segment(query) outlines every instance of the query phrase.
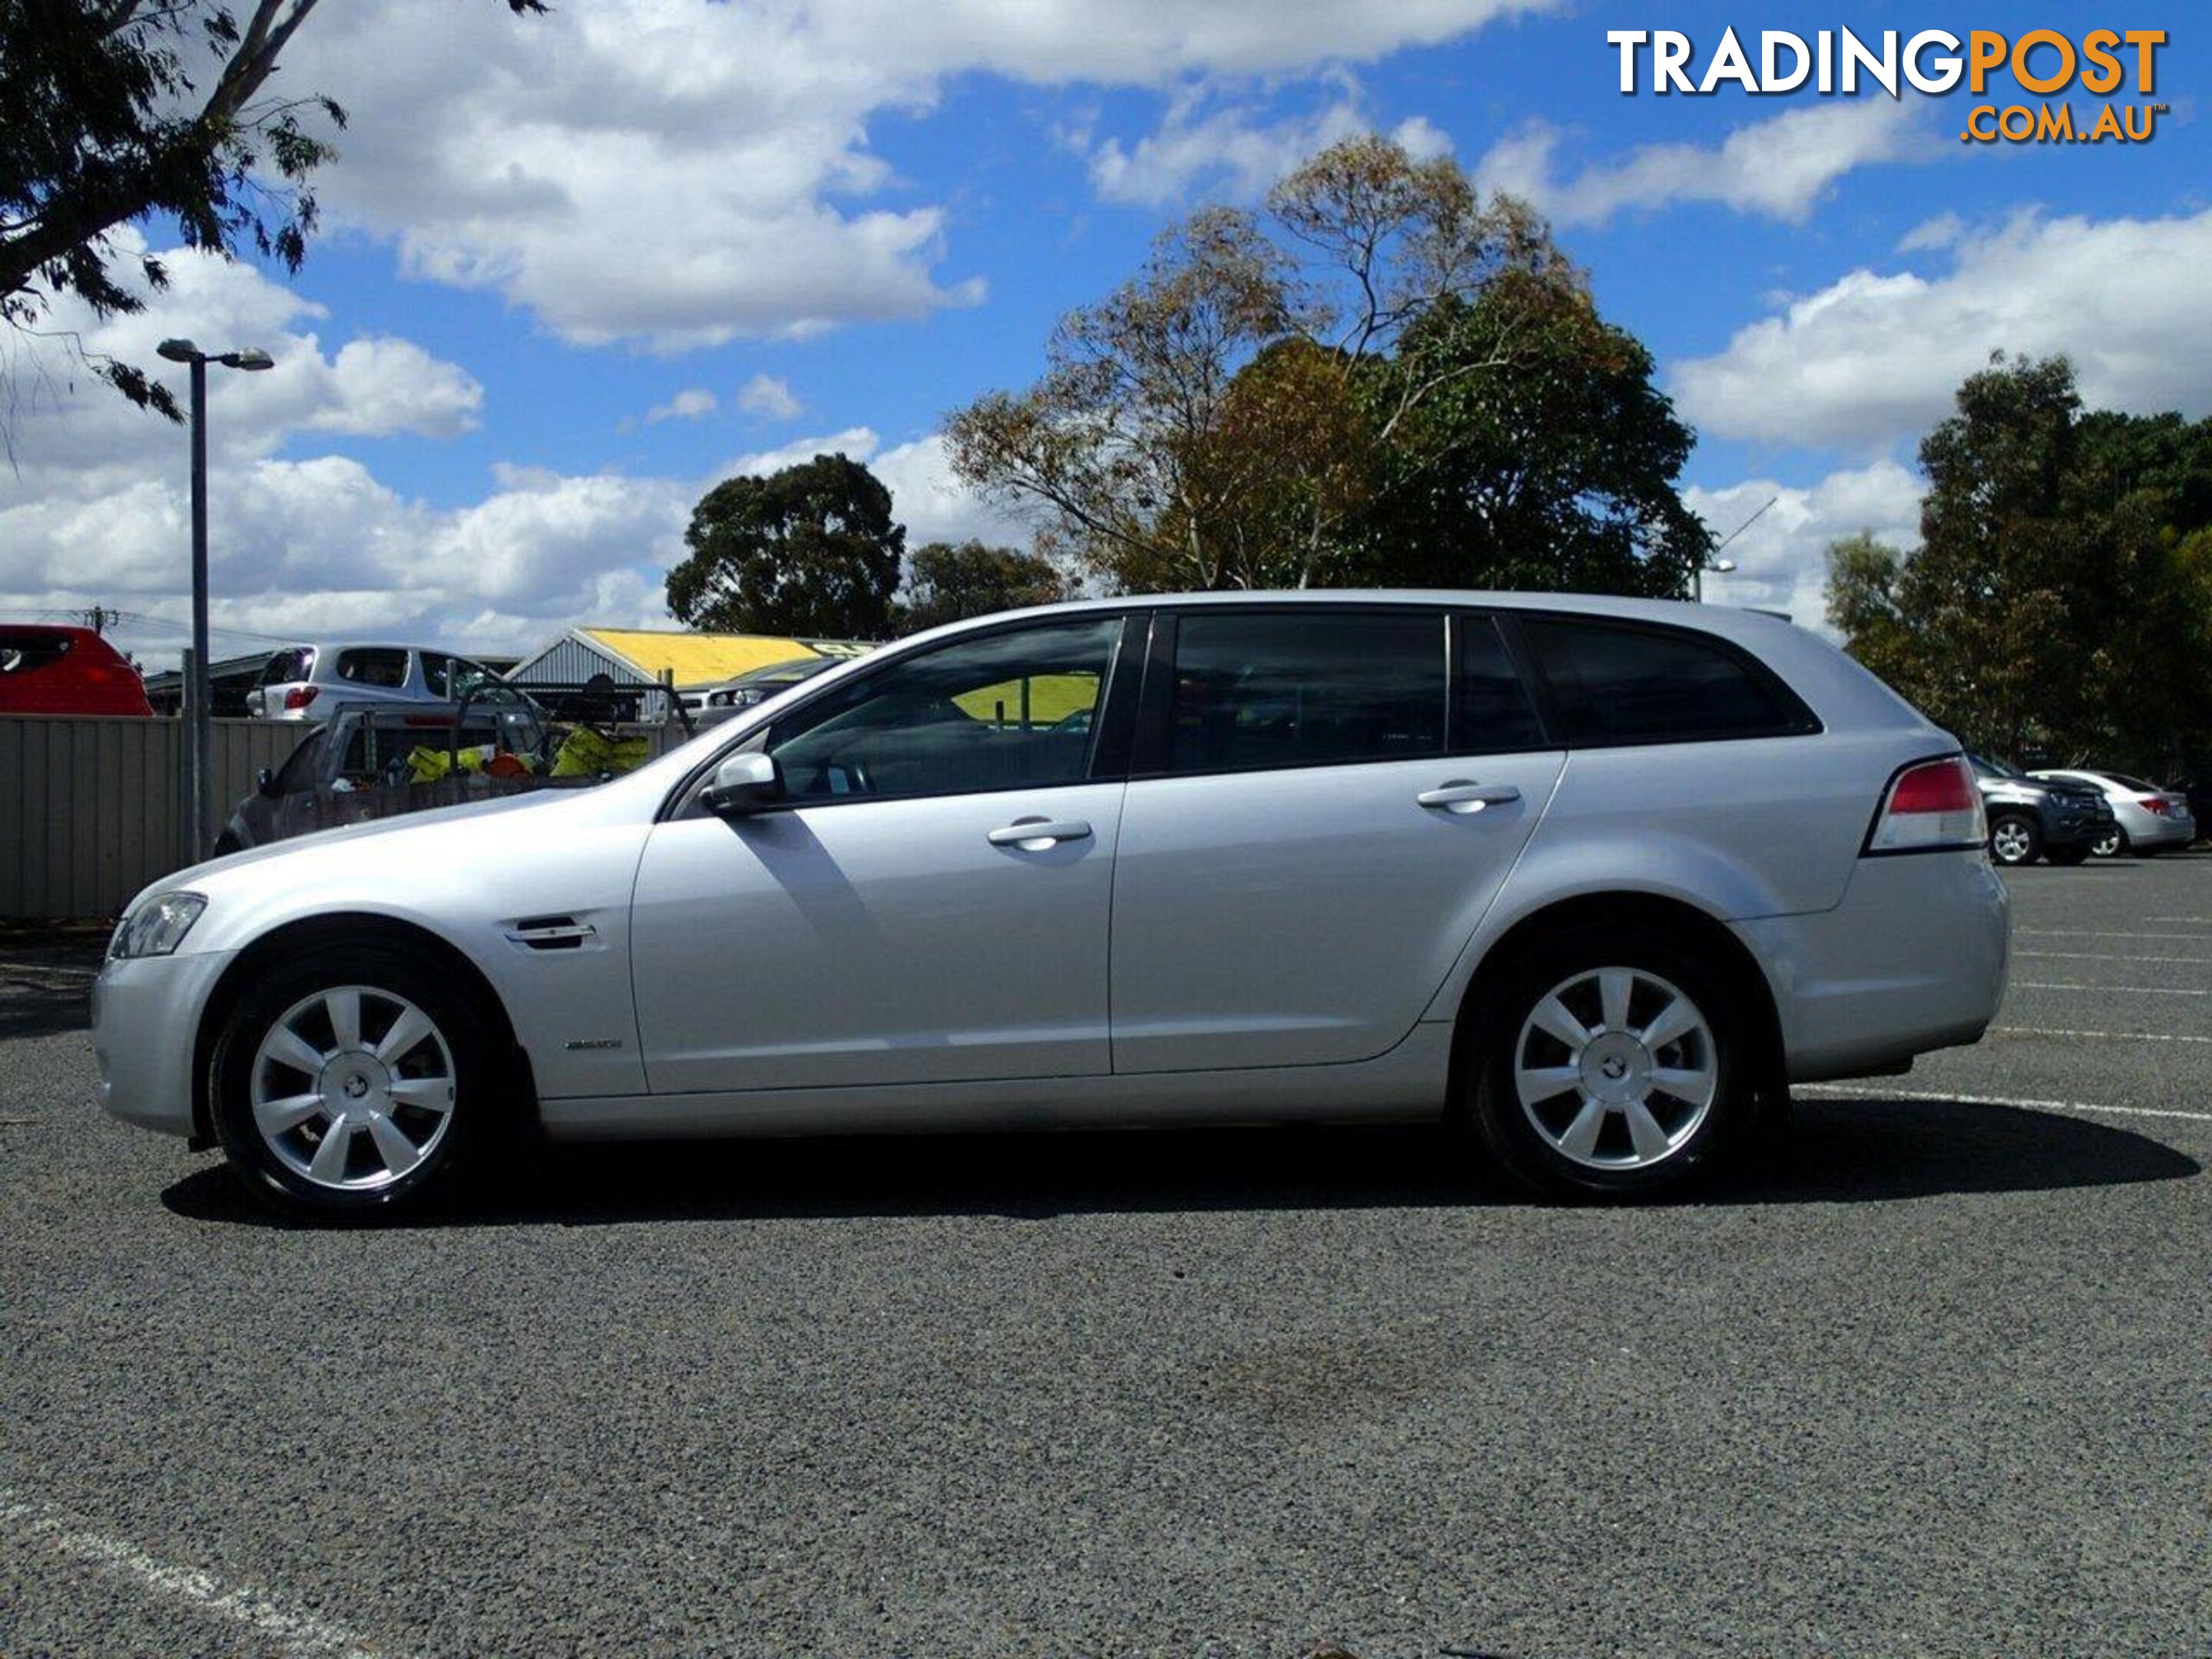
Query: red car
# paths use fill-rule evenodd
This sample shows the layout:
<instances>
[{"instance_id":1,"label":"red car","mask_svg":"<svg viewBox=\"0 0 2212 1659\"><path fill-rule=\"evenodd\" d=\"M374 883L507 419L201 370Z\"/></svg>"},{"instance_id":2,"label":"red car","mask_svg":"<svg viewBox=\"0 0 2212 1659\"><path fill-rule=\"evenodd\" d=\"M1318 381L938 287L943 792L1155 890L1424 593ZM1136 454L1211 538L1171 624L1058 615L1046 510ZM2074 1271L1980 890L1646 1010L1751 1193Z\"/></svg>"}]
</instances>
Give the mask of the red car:
<instances>
[{"instance_id":1,"label":"red car","mask_svg":"<svg viewBox=\"0 0 2212 1659\"><path fill-rule=\"evenodd\" d=\"M152 716L141 676L113 647L89 628L50 625L0 624L0 714Z\"/></svg>"}]
</instances>

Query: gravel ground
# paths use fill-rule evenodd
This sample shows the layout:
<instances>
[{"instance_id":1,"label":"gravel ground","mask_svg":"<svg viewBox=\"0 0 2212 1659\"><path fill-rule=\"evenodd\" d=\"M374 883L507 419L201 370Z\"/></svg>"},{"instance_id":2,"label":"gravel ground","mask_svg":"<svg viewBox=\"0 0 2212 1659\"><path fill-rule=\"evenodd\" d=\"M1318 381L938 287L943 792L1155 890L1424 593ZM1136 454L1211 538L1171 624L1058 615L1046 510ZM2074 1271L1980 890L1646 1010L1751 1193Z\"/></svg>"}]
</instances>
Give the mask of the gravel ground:
<instances>
[{"instance_id":1,"label":"gravel ground","mask_svg":"<svg viewBox=\"0 0 2212 1659\"><path fill-rule=\"evenodd\" d=\"M1358 1656L2212 1654L2212 856L2020 872L2015 988L1991 1037L1894 1081L1805 1094L1795 1138L1769 1164L1678 1203L1613 1212L1532 1203L1460 1178L1441 1137L1414 1130L1294 1131L780 1144L550 1156L534 1191L396 1230L282 1226L237 1200L217 1162L101 1118L69 951L0 974L0 1654L1304 1655L1330 1641Z\"/></svg>"}]
</instances>

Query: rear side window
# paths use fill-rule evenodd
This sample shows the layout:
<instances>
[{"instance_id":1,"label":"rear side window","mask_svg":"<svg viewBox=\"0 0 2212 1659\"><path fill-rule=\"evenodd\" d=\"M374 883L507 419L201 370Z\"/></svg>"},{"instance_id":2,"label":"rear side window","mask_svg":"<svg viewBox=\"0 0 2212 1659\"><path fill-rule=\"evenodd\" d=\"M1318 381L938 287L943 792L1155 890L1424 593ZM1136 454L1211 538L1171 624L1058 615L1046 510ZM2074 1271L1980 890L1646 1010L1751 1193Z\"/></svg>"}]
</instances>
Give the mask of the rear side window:
<instances>
[{"instance_id":1,"label":"rear side window","mask_svg":"<svg viewBox=\"0 0 2212 1659\"><path fill-rule=\"evenodd\" d=\"M1521 626L1549 690L1563 740L1571 746L1651 744L1794 735L1819 730L1818 722L1802 702L1767 673L1715 642L1678 630L1529 617Z\"/></svg>"},{"instance_id":2,"label":"rear side window","mask_svg":"<svg viewBox=\"0 0 2212 1659\"><path fill-rule=\"evenodd\" d=\"M1410 612L1344 613L1302 609L1294 613L1184 612L1177 628L1169 764L1174 773L1197 773L1413 758L1443 753L1447 701L1446 645L1443 615Z\"/></svg>"},{"instance_id":3,"label":"rear side window","mask_svg":"<svg viewBox=\"0 0 2212 1659\"><path fill-rule=\"evenodd\" d=\"M340 651L337 659L337 676L342 679L361 684L388 688L404 687L407 678L407 653L404 649L356 648Z\"/></svg>"},{"instance_id":4,"label":"rear side window","mask_svg":"<svg viewBox=\"0 0 2212 1659\"><path fill-rule=\"evenodd\" d=\"M281 649L272 653L261 676L260 684L268 686L307 680L313 653L308 647Z\"/></svg>"},{"instance_id":5,"label":"rear side window","mask_svg":"<svg viewBox=\"0 0 2212 1659\"><path fill-rule=\"evenodd\" d=\"M27 630L18 634L0 629L0 675L27 674L59 665L75 643L68 635Z\"/></svg>"},{"instance_id":6,"label":"rear side window","mask_svg":"<svg viewBox=\"0 0 2212 1659\"><path fill-rule=\"evenodd\" d=\"M1466 615L1458 620L1459 660L1455 684L1452 748L1458 753L1502 753L1543 748L1547 743L1527 688L1511 660L1493 619Z\"/></svg>"}]
</instances>

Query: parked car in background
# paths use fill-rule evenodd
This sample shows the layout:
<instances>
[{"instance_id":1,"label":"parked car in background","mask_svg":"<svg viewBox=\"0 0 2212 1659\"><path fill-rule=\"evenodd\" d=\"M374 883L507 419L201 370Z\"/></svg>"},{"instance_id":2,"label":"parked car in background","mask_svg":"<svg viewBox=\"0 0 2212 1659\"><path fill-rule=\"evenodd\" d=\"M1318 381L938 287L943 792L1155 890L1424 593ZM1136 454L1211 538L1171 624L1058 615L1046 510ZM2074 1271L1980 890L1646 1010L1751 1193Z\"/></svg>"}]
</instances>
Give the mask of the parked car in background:
<instances>
[{"instance_id":1,"label":"parked car in background","mask_svg":"<svg viewBox=\"0 0 2212 1659\"><path fill-rule=\"evenodd\" d=\"M701 693L696 704L686 702L693 709L695 725L702 729L726 721L737 712L753 706L808 680L837 664L842 659L823 654L771 664Z\"/></svg>"},{"instance_id":2,"label":"parked car in background","mask_svg":"<svg viewBox=\"0 0 2212 1659\"><path fill-rule=\"evenodd\" d=\"M2111 830L2115 818L2101 791L2086 784L2039 781L2016 768L1978 755L1969 757L1988 819L1990 852L1998 865L2011 867L2032 863L2039 856L2056 865L2073 866L2087 861L2098 838Z\"/></svg>"},{"instance_id":3,"label":"parked car in background","mask_svg":"<svg viewBox=\"0 0 2212 1659\"><path fill-rule=\"evenodd\" d=\"M0 624L0 714L152 716L141 675L117 649L90 628L60 625Z\"/></svg>"},{"instance_id":4,"label":"parked car in background","mask_svg":"<svg viewBox=\"0 0 2212 1659\"><path fill-rule=\"evenodd\" d=\"M1486 1162L1549 1190L1620 1197L1661 1188L1744 1145L1787 1084L1901 1072L1919 1052L1977 1041L1996 1011L2008 953L2008 898L1989 864L1980 799L1958 744L1824 640L1780 621L1715 606L1572 596L1309 592L1094 600L954 624L848 662L597 789L486 803L240 854L165 878L128 906L93 996L94 1045L110 1113L223 1149L249 1191L320 1214L392 1211L461 1169L501 1165L500 1135L521 1122L556 1139L1379 1117L1446 1121L1467 1170Z\"/></svg>"},{"instance_id":5,"label":"parked car in background","mask_svg":"<svg viewBox=\"0 0 2212 1659\"><path fill-rule=\"evenodd\" d=\"M257 684L245 696L248 714L262 718L310 720L323 718L335 702L436 702L461 697L477 685L505 684L480 664L445 652L402 645L326 643L288 647L273 653Z\"/></svg>"},{"instance_id":6,"label":"parked car in background","mask_svg":"<svg viewBox=\"0 0 2212 1659\"><path fill-rule=\"evenodd\" d=\"M346 702L331 707L328 718L313 725L283 763L259 775L255 790L239 803L214 846L216 857L347 823L422 811L536 785L540 781L520 764L510 768L496 763L499 755L537 757L546 744L548 727L542 711L526 698L511 697L496 702L452 703ZM440 766L436 780L416 779L409 762L418 754L457 761L465 754L475 764Z\"/></svg>"},{"instance_id":7,"label":"parked car in background","mask_svg":"<svg viewBox=\"0 0 2212 1659\"><path fill-rule=\"evenodd\" d=\"M2096 837L2092 848L2097 856L2109 857L2129 852L2146 856L2167 848L2189 846L2197 837L2197 823L2185 793L2168 790L2128 775L2080 769L2046 769L2031 774L2037 780L2082 785L2100 791L2116 821Z\"/></svg>"}]
</instances>

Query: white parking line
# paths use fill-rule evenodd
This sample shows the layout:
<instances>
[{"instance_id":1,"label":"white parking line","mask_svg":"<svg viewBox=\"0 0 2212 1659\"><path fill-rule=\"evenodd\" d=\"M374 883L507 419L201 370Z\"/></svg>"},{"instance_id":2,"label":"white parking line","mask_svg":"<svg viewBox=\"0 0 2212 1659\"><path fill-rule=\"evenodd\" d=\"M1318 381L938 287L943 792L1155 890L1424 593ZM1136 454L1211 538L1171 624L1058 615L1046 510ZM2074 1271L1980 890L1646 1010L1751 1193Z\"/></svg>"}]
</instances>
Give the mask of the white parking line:
<instances>
[{"instance_id":1,"label":"white parking line","mask_svg":"<svg viewBox=\"0 0 2212 1659\"><path fill-rule=\"evenodd\" d=\"M2212 1122L2212 1112L2117 1106L2084 1102L1975 1096L1943 1091L1900 1089L1886 1086L1880 1079L1869 1079L1863 1087L1843 1084L1794 1085L1794 1094L1816 1094L1845 1098L1897 1099L2094 1115L2118 1115Z\"/></svg>"},{"instance_id":2,"label":"white parking line","mask_svg":"<svg viewBox=\"0 0 2212 1659\"><path fill-rule=\"evenodd\" d=\"M2189 923L2212 926L2212 916L2193 915L2151 915L2144 919L2148 921L2156 921Z\"/></svg>"},{"instance_id":3,"label":"white parking line","mask_svg":"<svg viewBox=\"0 0 2212 1659\"><path fill-rule=\"evenodd\" d=\"M2212 965L2212 957L2149 956L2136 953L2112 953L2021 951L2014 954L2023 958L2134 962L2152 963Z\"/></svg>"},{"instance_id":4,"label":"white parking line","mask_svg":"<svg viewBox=\"0 0 2212 1659\"><path fill-rule=\"evenodd\" d=\"M2212 996L2212 990L2163 987L2112 986L2073 982L2039 982L2014 981L2010 988L2018 989L2083 991L2201 997Z\"/></svg>"},{"instance_id":5,"label":"white parking line","mask_svg":"<svg viewBox=\"0 0 2212 1659\"><path fill-rule=\"evenodd\" d=\"M2152 932L2129 932L2114 930L2047 929L2021 927L2014 930L2015 938L2095 939L2110 938L2158 939L2204 943L2212 941L2206 934L2193 933Z\"/></svg>"},{"instance_id":6,"label":"white parking line","mask_svg":"<svg viewBox=\"0 0 2212 1659\"><path fill-rule=\"evenodd\" d=\"M2212 1045L2212 1036L2140 1032L2123 1032L2047 1028L1990 1027L1990 1033L1995 1035L2015 1035L2068 1039L2176 1042Z\"/></svg>"},{"instance_id":7,"label":"white parking line","mask_svg":"<svg viewBox=\"0 0 2212 1659\"><path fill-rule=\"evenodd\" d=\"M391 1649L379 1647L311 1613L283 1606L258 1591L223 1583L211 1574L166 1563L127 1540L74 1527L49 1505L25 1499L0 1488L0 1522L10 1523L58 1552L131 1579L167 1597L246 1626L283 1654L302 1659L396 1659Z\"/></svg>"}]
</instances>

